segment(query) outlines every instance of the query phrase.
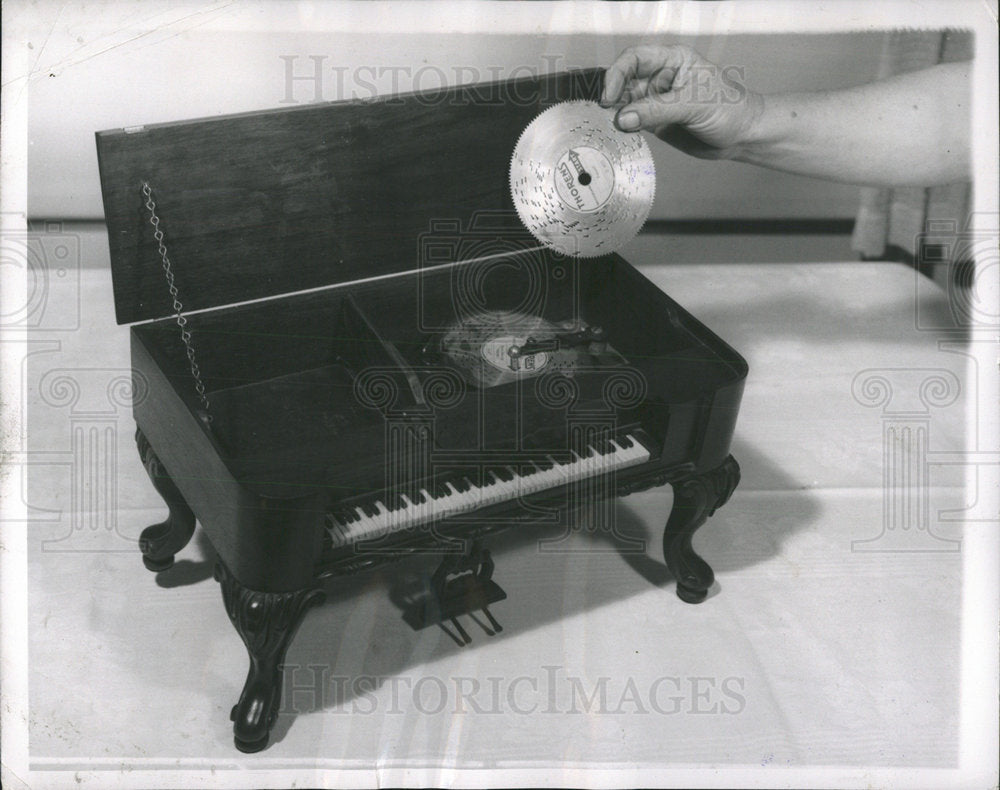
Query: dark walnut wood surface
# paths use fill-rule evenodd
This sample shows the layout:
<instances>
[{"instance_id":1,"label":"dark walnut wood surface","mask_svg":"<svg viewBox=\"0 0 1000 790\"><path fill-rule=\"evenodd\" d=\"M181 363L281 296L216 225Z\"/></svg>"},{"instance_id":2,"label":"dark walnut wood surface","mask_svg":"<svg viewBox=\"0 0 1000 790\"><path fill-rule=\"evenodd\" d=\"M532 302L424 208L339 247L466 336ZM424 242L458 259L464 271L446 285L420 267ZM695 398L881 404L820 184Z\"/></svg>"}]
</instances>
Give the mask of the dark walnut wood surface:
<instances>
[{"instance_id":1,"label":"dark walnut wood surface","mask_svg":"<svg viewBox=\"0 0 1000 790\"><path fill-rule=\"evenodd\" d=\"M141 189L143 181L150 183L184 307L188 311L419 268L419 235L428 231L433 220L456 219L466 223L481 212L513 210L508 181L510 155L522 130L541 110L560 100L598 97L602 71L591 70L362 101L347 101L97 133L97 142L114 281L117 322L128 323L170 315L172 310Z\"/></svg>"}]
</instances>

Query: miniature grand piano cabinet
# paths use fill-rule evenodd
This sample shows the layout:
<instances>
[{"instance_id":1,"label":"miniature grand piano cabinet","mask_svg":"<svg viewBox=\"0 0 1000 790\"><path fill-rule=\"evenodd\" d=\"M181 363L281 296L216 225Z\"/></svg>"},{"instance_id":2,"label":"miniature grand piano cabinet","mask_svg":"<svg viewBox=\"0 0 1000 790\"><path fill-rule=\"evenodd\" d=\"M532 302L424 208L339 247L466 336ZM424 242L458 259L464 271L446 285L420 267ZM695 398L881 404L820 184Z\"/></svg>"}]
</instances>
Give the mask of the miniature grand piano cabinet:
<instances>
[{"instance_id":1,"label":"miniature grand piano cabinet","mask_svg":"<svg viewBox=\"0 0 1000 790\"><path fill-rule=\"evenodd\" d=\"M575 260L538 245L518 224L508 189L508 160L521 131L538 113L557 101L599 96L601 71L590 70L365 101L341 102L97 133L97 143L110 246L117 322L129 324L136 393L134 412L140 457L170 516L141 532L140 549L147 569L164 572L200 523L218 556L216 571L226 611L249 651L250 673L232 714L236 746L245 752L264 749L280 703L281 661L306 608L321 600L323 577L359 571L421 551L437 551L445 559L426 585L430 594L403 613L415 628L447 622L460 645L470 639L458 618L482 609L488 634L502 628L487 607L506 596L492 576L494 561L484 543L496 530L548 518L572 504L670 483L676 492L663 537L664 555L683 601L701 602L713 580L712 571L690 546L693 533L736 487L740 471L728 451L747 369L740 356L617 255ZM555 323L575 318L599 329L617 355L613 364L534 374L495 386L474 387L434 352L438 337L470 313L531 314Z\"/></svg>"}]
</instances>

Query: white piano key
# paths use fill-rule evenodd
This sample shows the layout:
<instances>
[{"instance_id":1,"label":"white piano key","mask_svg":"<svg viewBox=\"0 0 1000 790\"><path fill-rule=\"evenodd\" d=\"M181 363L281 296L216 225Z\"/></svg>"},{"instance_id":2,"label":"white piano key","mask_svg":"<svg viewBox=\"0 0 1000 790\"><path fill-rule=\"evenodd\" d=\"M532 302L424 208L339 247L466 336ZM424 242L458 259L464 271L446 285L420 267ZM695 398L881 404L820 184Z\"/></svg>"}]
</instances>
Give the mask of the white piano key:
<instances>
[{"instance_id":1,"label":"white piano key","mask_svg":"<svg viewBox=\"0 0 1000 790\"><path fill-rule=\"evenodd\" d=\"M418 516L419 523L425 523L431 520L433 516L433 511L432 498L429 491L425 488L421 488L419 493L423 495L423 502L419 505Z\"/></svg>"},{"instance_id":2,"label":"white piano key","mask_svg":"<svg viewBox=\"0 0 1000 790\"><path fill-rule=\"evenodd\" d=\"M400 497L406 506L399 511L402 515L407 516L411 519L415 519L419 511L419 506L408 497L406 493L401 493Z\"/></svg>"},{"instance_id":3,"label":"white piano key","mask_svg":"<svg viewBox=\"0 0 1000 790\"><path fill-rule=\"evenodd\" d=\"M462 493L450 482L445 484L448 493L434 499L426 488L419 489L424 501L417 503L406 495L400 495L405 506L390 511L380 499L374 503L375 515L367 516L359 506L353 509L358 519L348 524L331 517L328 531L335 546L419 525L460 513L472 511L492 505L632 466L650 459L650 453L633 435L626 435L632 446L626 447L613 439L608 440L609 450L603 453L588 445L582 453L571 452L570 458L560 464L550 454L545 457L552 466L545 470L532 461L532 468L519 469L508 465L504 467L514 476L512 480L505 481L492 471L483 473L484 484L476 487L467 477L468 489Z\"/></svg>"},{"instance_id":4,"label":"white piano key","mask_svg":"<svg viewBox=\"0 0 1000 790\"><path fill-rule=\"evenodd\" d=\"M372 532L377 528L375 523L372 518L366 515L362 509L359 507L354 510L359 517L359 521L355 530L355 534L366 535Z\"/></svg>"},{"instance_id":5,"label":"white piano key","mask_svg":"<svg viewBox=\"0 0 1000 790\"><path fill-rule=\"evenodd\" d=\"M502 495L501 501L514 498L514 492L510 482L502 480L495 472L489 472L496 482L496 484L498 489Z\"/></svg>"},{"instance_id":6,"label":"white piano key","mask_svg":"<svg viewBox=\"0 0 1000 790\"><path fill-rule=\"evenodd\" d=\"M542 469L537 463L533 462L536 470L535 474L533 475L539 487L538 490L542 490L550 485L549 481L553 478L549 473L549 470Z\"/></svg>"},{"instance_id":7,"label":"white piano key","mask_svg":"<svg viewBox=\"0 0 1000 790\"><path fill-rule=\"evenodd\" d=\"M389 529L394 531L402 528L411 521L406 513L401 509L389 510L387 506L383 506L384 514L380 514L380 521ZM379 505L384 505L380 501Z\"/></svg>"},{"instance_id":8,"label":"white piano key","mask_svg":"<svg viewBox=\"0 0 1000 790\"><path fill-rule=\"evenodd\" d=\"M548 470L546 479L551 481L552 486L561 485L565 483L565 475L562 470L560 464L550 455L546 456L548 462L552 464L552 467Z\"/></svg>"}]
</instances>

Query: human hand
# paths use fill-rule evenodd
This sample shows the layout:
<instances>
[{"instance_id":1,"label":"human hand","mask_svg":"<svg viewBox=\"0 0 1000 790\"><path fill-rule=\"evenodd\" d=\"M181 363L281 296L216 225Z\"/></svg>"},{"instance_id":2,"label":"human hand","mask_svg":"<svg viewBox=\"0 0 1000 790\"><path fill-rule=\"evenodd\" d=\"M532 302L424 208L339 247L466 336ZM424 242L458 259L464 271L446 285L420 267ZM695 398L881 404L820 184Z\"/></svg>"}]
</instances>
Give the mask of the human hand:
<instances>
[{"instance_id":1,"label":"human hand","mask_svg":"<svg viewBox=\"0 0 1000 790\"><path fill-rule=\"evenodd\" d=\"M626 49L607 70L601 104L608 107L617 106L615 125L623 131L649 130L669 144L694 156L711 159L727 159L737 156L763 110L763 97L747 89L742 81L742 70L735 67L720 67L704 59L698 52L684 45L655 46L645 45Z\"/></svg>"}]
</instances>

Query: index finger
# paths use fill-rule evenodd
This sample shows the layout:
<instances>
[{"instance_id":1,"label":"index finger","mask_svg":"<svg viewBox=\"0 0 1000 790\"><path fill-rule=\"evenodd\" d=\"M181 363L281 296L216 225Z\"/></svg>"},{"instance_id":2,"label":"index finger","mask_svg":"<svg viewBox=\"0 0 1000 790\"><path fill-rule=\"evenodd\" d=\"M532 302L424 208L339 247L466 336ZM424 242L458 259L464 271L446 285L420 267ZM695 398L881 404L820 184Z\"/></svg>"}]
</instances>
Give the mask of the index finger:
<instances>
[{"instance_id":1,"label":"index finger","mask_svg":"<svg viewBox=\"0 0 1000 790\"><path fill-rule=\"evenodd\" d=\"M668 88L687 53L687 48L680 45L667 46L641 45L625 49L606 71L601 103L606 106L611 105L619 100L625 87L631 80L644 79L657 75L656 87L663 89ZM632 100L641 98L633 95Z\"/></svg>"}]
</instances>

